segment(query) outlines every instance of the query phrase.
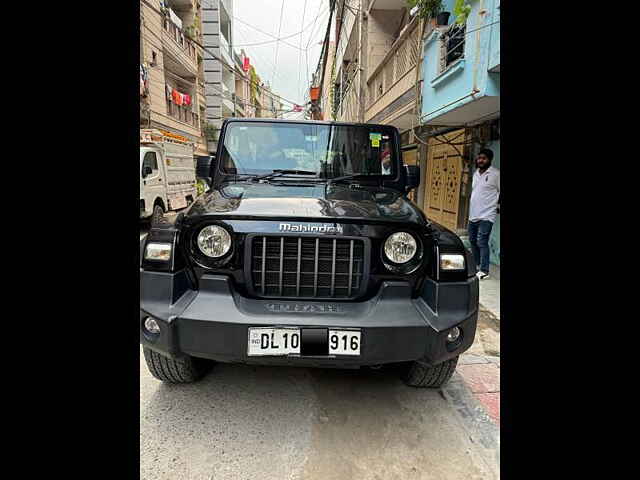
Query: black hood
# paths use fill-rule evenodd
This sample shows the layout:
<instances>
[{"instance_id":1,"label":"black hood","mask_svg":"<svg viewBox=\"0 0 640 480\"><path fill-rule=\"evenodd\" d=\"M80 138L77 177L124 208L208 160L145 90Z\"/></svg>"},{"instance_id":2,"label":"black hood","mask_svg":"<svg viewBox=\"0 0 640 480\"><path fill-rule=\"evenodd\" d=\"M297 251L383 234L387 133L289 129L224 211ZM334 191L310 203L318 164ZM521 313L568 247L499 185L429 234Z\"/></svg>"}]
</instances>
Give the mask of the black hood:
<instances>
[{"instance_id":1,"label":"black hood","mask_svg":"<svg viewBox=\"0 0 640 480\"><path fill-rule=\"evenodd\" d=\"M341 184L327 186L323 183L292 184L246 183L226 184L218 190L213 190L198 198L185 214L187 219L207 215L213 216L273 219L296 218L305 218L321 220L354 219L377 222L407 222L425 225L427 221L422 212L396 190L371 186L354 188Z\"/></svg>"}]
</instances>

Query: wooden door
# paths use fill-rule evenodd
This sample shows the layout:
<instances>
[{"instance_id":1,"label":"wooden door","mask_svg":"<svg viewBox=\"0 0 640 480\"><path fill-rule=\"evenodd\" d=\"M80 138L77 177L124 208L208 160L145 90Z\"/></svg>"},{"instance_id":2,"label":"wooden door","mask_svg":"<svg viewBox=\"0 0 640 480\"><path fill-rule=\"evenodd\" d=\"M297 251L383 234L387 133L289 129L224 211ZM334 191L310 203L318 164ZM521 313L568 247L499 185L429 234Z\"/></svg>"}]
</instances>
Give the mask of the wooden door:
<instances>
[{"instance_id":1,"label":"wooden door","mask_svg":"<svg viewBox=\"0 0 640 480\"><path fill-rule=\"evenodd\" d=\"M442 136L437 139L430 139L427 158L427 172L424 211L428 218L454 231L457 229L459 216L460 192L463 166L461 154L462 148L443 143ZM461 130L452 132L445 137L452 143L462 143L464 135Z\"/></svg>"}]
</instances>

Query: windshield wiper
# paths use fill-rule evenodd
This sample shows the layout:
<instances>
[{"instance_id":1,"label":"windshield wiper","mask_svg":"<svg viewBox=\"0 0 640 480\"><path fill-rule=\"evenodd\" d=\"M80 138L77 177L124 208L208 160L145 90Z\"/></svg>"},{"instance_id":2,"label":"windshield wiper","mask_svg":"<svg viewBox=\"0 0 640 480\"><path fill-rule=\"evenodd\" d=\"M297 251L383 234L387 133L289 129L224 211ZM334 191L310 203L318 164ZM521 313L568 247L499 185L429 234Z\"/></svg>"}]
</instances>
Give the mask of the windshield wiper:
<instances>
[{"instance_id":1,"label":"windshield wiper","mask_svg":"<svg viewBox=\"0 0 640 480\"><path fill-rule=\"evenodd\" d=\"M264 179L268 179L280 176L287 175L312 175L316 176L317 172L303 170L283 169L275 169L270 173L257 176L250 177L249 180L256 181Z\"/></svg>"},{"instance_id":2,"label":"windshield wiper","mask_svg":"<svg viewBox=\"0 0 640 480\"><path fill-rule=\"evenodd\" d=\"M332 183L336 183L342 181L351 179L362 175L360 174L349 174L351 175L346 175L333 178L329 178L327 181L327 185L331 185Z\"/></svg>"}]
</instances>

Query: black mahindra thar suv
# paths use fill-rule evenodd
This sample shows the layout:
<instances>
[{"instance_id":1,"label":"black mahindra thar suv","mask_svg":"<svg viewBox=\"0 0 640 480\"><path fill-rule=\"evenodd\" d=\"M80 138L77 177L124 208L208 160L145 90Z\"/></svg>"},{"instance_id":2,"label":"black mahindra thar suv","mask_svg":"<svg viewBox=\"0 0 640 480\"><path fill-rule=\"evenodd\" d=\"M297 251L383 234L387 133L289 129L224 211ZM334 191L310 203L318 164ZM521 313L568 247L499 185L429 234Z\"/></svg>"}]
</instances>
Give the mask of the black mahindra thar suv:
<instances>
[{"instance_id":1,"label":"black mahindra thar suv","mask_svg":"<svg viewBox=\"0 0 640 480\"><path fill-rule=\"evenodd\" d=\"M478 314L478 283L474 259L456 234L429 220L406 196L419 185L419 167L403 165L397 128L384 125L262 119L227 119L222 126L217 153L209 162L198 161L199 176L208 177L211 188L171 222L156 222L141 243L140 280L140 337L149 371L160 380L173 383L193 382L203 376L214 362L344 368L395 366L408 386L440 387L451 377L460 354L473 344Z\"/></svg>"}]
</instances>

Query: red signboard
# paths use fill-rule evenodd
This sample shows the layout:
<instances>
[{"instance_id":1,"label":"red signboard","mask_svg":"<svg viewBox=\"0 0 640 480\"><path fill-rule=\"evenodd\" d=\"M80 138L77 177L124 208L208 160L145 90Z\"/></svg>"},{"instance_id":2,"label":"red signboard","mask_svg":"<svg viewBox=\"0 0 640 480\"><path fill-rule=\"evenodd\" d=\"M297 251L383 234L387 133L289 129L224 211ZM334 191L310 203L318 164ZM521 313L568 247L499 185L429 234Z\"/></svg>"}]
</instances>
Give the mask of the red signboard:
<instances>
[{"instance_id":1,"label":"red signboard","mask_svg":"<svg viewBox=\"0 0 640 480\"><path fill-rule=\"evenodd\" d=\"M243 70L248 73L250 66L249 60L250 61L249 57L246 57L245 55L243 62Z\"/></svg>"}]
</instances>

